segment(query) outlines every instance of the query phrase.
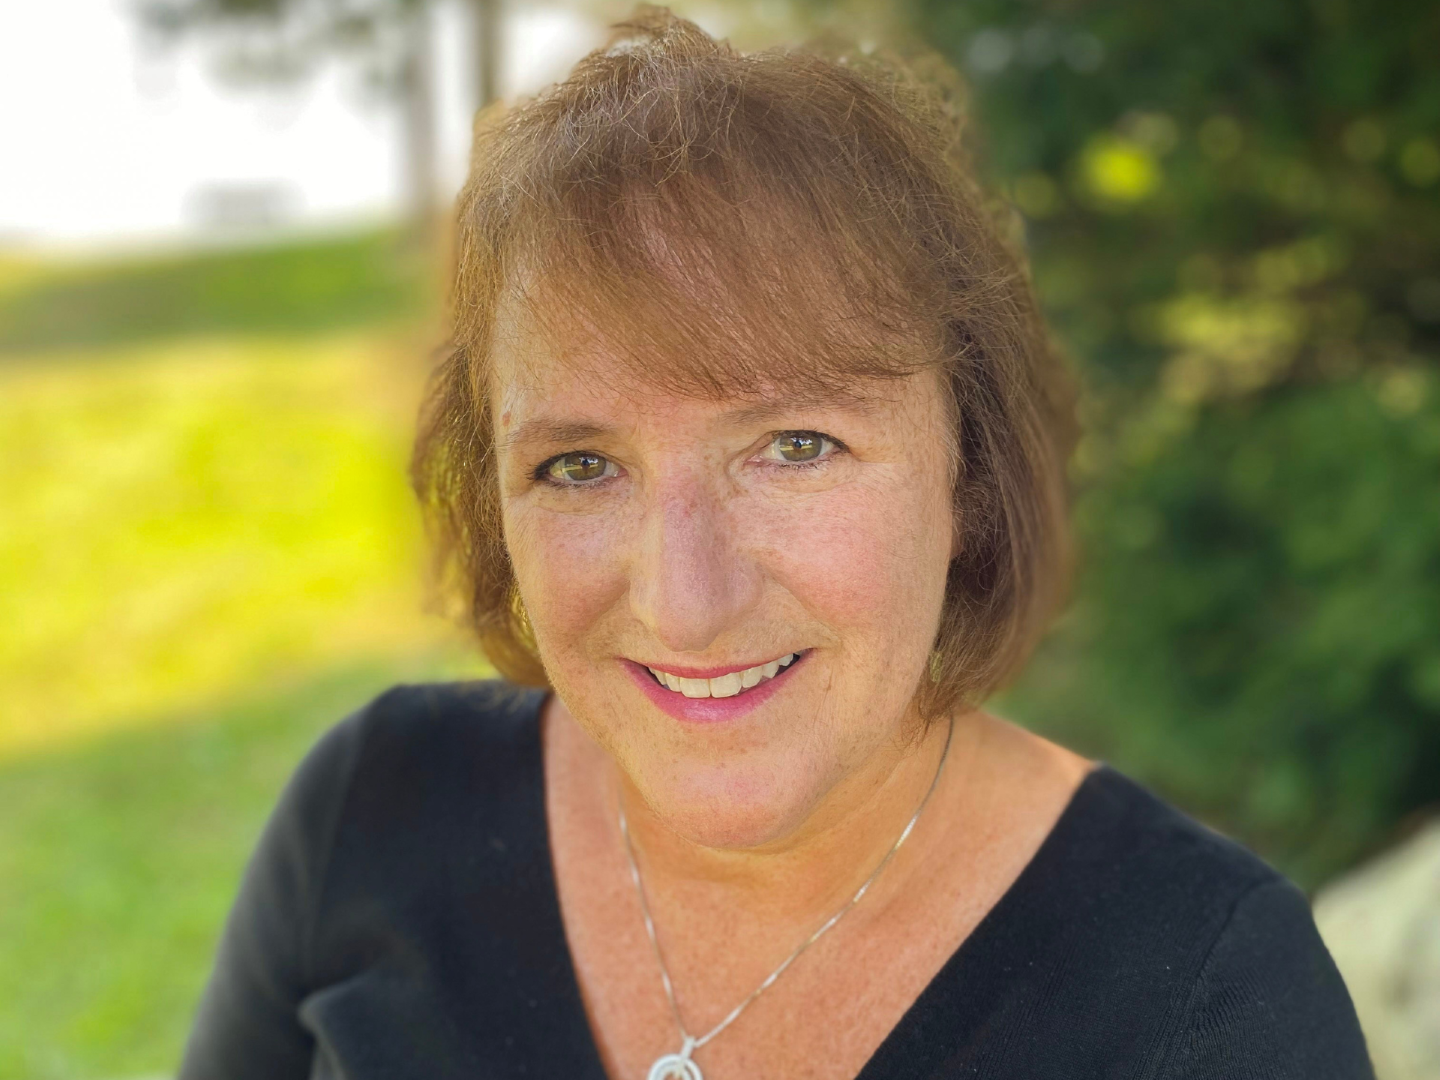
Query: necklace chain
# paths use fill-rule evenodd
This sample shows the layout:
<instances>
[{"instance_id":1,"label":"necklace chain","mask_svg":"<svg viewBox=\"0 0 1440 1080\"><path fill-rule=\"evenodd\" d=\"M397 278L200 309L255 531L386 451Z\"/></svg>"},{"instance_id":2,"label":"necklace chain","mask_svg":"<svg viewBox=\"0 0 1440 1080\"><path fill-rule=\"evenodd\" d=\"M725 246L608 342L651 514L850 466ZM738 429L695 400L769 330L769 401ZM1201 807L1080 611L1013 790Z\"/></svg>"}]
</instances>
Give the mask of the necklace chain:
<instances>
[{"instance_id":1,"label":"necklace chain","mask_svg":"<svg viewBox=\"0 0 1440 1080\"><path fill-rule=\"evenodd\" d=\"M630 870L639 898L644 924L656 958L667 999L683 1042L680 1058L688 1061L691 1052L704 1046L736 1020L746 1008L768 989L793 962L822 936L835 926L863 897L912 832L936 787L947 758L954 732L954 722L952 718L940 762L930 784L911 818L874 870L847 901L813 932L762 981L759 985L711 1030L698 1037L690 1034L682 1019L670 976L662 954L637 863L623 803L619 805L619 825Z\"/></svg>"}]
</instances>

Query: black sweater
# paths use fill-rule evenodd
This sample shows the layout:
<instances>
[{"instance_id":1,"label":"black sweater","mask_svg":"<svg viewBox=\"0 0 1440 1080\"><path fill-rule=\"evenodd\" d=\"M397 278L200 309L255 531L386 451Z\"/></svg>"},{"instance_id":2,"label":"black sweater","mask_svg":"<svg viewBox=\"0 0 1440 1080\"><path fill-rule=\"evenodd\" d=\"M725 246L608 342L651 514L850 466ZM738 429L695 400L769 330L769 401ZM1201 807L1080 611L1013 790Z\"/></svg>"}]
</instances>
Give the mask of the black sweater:
<instances>
[{"instance_id":1,"label":"black sweater","mask_svg":"<svg viewBox=\"0 0 1440 1080\"><path fill-rule=\"evenodd\" d=\"M544 694L490 682L395 687L337 725L318 742L284 792L246 873L185 1053L180 1080L483 1080L516 1077L604 1080L567 949L549 854L538 716ZM1236 1078L1359 1080L1373 1076L1352 1005L1300 891L1244 849L1195 823L1108 766L1089 774L1028 867L933 979L859 1074L859 1080L979 1077L1012 1080Z\"/></svg>"}]
</instances>

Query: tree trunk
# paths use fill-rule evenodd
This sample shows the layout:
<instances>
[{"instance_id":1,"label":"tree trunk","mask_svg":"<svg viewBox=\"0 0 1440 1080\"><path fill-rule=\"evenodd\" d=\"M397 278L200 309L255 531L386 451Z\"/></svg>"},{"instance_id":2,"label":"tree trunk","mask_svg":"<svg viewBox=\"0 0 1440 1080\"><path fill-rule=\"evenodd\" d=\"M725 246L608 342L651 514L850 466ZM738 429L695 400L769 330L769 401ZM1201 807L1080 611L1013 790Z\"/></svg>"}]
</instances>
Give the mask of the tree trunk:
<instances>
[{"instance_id":1,"label":"tree trunk","mask_svg":"<svg viewBox=\"0 0 1440 1080\"><path fill-rule=\"evenodd\" d=\"M477 108L484 108L499 96L502 19L501 0L470 0L473 17L473 31L475 36L473 52L476 64L476 86Z\"/></svg>"},{"instance_id":2,"label":"tree trunk","mask_svg":"<svg viewBox=\"0 0 1440 1080\"><path fill-rule=\"evenodd\" d=\"M429 5L416 5L410 18L409 41L402 82L403 131L407 193L412 232L417 245L427 249L433 240L438 199L436 108L433 75L433 48Z\"/></svg>"}]
</instances>

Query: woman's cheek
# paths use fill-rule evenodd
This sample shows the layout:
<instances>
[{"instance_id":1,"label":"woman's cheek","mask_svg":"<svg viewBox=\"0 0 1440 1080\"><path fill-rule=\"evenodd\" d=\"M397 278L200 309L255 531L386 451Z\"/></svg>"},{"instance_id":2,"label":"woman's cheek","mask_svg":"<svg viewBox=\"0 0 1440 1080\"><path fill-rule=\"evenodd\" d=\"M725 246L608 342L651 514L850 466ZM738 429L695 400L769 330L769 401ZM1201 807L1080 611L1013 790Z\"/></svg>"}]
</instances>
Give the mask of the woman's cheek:
<instances>
[{"instance_id":1,"label":"woman's cheek","mask_svg":"<svg viewBox=\"0 0 1440 1080\"><path fill-rule=\"evenodd\" d=\"M607 513L580 515L557 512L544 507L524 507L507 516L507 541L519 587L543 650L569 652L579 648L585 630L597 623L626 591L621 555L625 544L623 515Z\"/></svg>"},{"instance_id":2,"label":"woman's cheek","mask_svg":"<svg viewBox=\"0 0 1440 1080\"><path fill-rule=\"evenodd\" d=\"M879 476L867 482L857 482L799 498L758 500L751 506L745 532L754 537L753 550L765 564L767 575L789 591L814 618L835 627L862 627L880 623L892 626L897 615L911 623L921 615L915 603L925 607L937 573L943 584L943 560L929 515L910 491Z\"/></svg>"}]
</instances>

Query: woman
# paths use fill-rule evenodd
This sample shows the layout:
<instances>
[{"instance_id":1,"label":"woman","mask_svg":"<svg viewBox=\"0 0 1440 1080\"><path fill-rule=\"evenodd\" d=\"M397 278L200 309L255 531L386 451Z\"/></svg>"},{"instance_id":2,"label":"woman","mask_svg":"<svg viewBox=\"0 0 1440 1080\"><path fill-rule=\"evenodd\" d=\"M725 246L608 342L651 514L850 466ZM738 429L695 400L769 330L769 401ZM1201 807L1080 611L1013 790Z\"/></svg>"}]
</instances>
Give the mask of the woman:
<instances>
[{"instance_id":1,"label":"woman","mask_svg":"<svg viewBox=\"0 0 1440 1080\"><path fill-rule=\"evenodd\" d=\"M977 708L1023 661L1060 601L1066 576L1063 467L1073 439L1070 386L1049 347L1022 269L971 185L945 98L875 64L784 52L741 57L666 12L647 8L550 92L483 125L461 204L453 350L437 375L414 458L416 487L466 591L479 640L510 683L396 687L336 727L301 766L268 827L235 905L181 1071L186 1079L577 1077L604 1078L1233 1077L1361 1078L1371 1074L1350 1002L1297 890L1250 854L1188 820L1121 776Z\"/></svg>"}]
</instances>

